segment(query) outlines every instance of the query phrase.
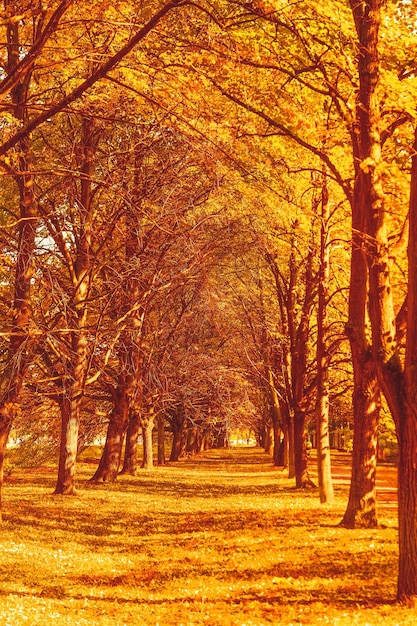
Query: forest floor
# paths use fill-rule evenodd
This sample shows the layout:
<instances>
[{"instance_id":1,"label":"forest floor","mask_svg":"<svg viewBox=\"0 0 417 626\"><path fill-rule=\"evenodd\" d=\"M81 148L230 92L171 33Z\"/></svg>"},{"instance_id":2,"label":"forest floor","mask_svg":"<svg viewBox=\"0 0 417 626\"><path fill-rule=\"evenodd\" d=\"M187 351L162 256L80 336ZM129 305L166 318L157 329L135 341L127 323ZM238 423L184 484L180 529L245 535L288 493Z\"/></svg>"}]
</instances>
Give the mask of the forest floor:
<instances>
[{"instance_id":1,"label":"forest floor","mask_svg":"<svg viewBox=\"0 0 417 626\"><path fill-rule=\"evenodd\" d=\"M54 467L15 471L6 481L3 522L0 528L0 623L4 626L38 625L79 626L171 626L210 625L214 626L313 625L318 624L388 626L417 624L416 611L395 605L397 558L397 537L395 467L388 465L381 466L378 498L381 529L349 531L338 526L346 505L349 479L349 456L336 453L334 461L336 504L331 508L319 504L317 490L297 491L283 470L273 468L270 458L259 449L242 447L230 450L218 450L131 477L122 476L116 484L94 486L87 483L95 468L91 460L79 463L79 495L75 497L52 496L55 477Z\"/></svg>"}]
</instances>

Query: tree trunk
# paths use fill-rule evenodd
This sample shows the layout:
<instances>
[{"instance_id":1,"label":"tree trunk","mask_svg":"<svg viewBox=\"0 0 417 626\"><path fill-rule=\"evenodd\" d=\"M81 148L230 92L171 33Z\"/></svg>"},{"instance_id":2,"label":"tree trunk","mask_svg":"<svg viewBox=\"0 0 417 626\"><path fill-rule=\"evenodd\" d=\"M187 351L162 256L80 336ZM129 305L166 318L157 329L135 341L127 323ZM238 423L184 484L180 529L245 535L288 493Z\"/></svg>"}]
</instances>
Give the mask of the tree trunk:
<instances>
[{"instance_id":1,"label":"tree trunk","mask_svg":"<svg viewBox=\"0 0 417 626\"><path fill-rule=\"evenodd\" d=\"M265 436L263 446L266 453L272 456L273 454L273 447L274 443L273 438L273 431L272 427L268 424L266 424L265 427Z\"/></svg>"},{"instance_id":2,"label":"tree trunk","mask_svg":"<svg viewBox=\"0 0 417 626\"><path fill-rule=\"evenodd\" d=\"M202 437L200 448L200 452L206 451L207 450L211 448L211 429L209 428L203 432Z\"/></svg>"},{"instance_id":3,"label":"tree trunk","mask_svg":"<svg viewBox=\"0 0 417 626\"><path fill-rule=\"evenodd\" d=\"M349 320L346 330L350 341L354 380L353 403L353 425L354 429L351 482L347 508L340 525L350 528L361 527L376 527L378 523L376 504L376 484L377 430L380 401L380 390L369 344L367 339L366 314L367 286L367 270L362 233L361 220L356 229L354 220L351 267L351 279L349 305Z\"/></svg>"},{"instance_id":4,"label":"tree trunk","mask_svg":"<svg viewBox=\"0 0 417 626\"><path fill-rule=\"evenodd\" d=\"M273 434L273 461L275 466L279 466L279 459L281 443L282 423L282 418L279 397L275 385L274 376L271 367L268 367L267 373L270 408L270 412Z\"/></svg>"},{"instance_id":5,"label":"tree trunk","mask_svg":"<svg viewBox=\"0 0 417 626\"><path fill-rule=\"evenodd\" d=\"M97 469L90 482L113 482L117 480L121 459L124 435L128 424L129 410L129 403L125 387L123 385L113 391L114 406L109 418L109 422L107 430L105 446Z\"/></svg>"},{"instance_id":6,"label":"tree trunk","mask_svg":"<svg viewBox=\"0 0 417 626\"><path fill-rule=\"evenodd\" d=\"M411 606L417 607L417 470L415 461L417 457L417 413L415 403L412 408L408 407L401 430L399 452L398 481L398 508L399 530L399 570L397 588L397 597L399 601Z\"/></svg>"},{"instance_id":7,"label":"tree trunk","mask_svg":"<svg viewBox=\"0 0 417 626\"><path fill-rule=\"evenodd\" d=\"M398 601L417 607L417 469L416 465L417 453L417 128L414 139L411 175L409 222L408 268L407 325L405 368L404 377L394 376L391 367L386 367L384 379L391 385L387 394L390 399L389 404L397 409L393 413L397 428L399 447L398 490L399 546L399 570L397 590ZM399 361L397 361L397 373L399 368Z\"/></svg>"},{"instance_id":8,"label":"tree trunk","mask_svg":"<svg viewBox=\"0 0 417 626\"><path fill-rule=\"evenodd\" d=\"M396 425L399 445L398 498L399 528L399 570L397 592L397 600L417 607L417 472L416 468L417 446L417 246L417 130L415 136L412 160L409 217L407 328L404 366L399 343L390 276L392 253L388 231L389 220L385 202L381 172L380 114L378 96L378 85L380 69L378 50L382 0L368 0L364 3L350 0L359 42L358 66L359 72L359 86L357 114L361 151L357 151L361 162L369 164L366 168L357 166L355 182L355 202L364 215L360 231L366 235L369 276L369 312L372 329L372 358L379 381Z\"/></svg>"},{"instance_id":9,"label":"tree trunk","mask_svg":"<svg viewBox=\"0 0 417 626\"><path fill-rule=\"evenodd\" d=\"M75 472L78 443L78 411L69 397L64 395L60 397L59 402L61 417L61 435L60 452L57 481L54 493L61 495L76 495L75 482Z\"/></svg>"},{"instance_id":10,"label":"tree trunk","mask_svg":"<svg viewBox=\"0 0 417 626\"><path fill-rule=\"evenodd\" d=\"M157 443L157 460L158 466L166 465L165 448L165 421L164 417L161 413L157 419L158 434Z\"/></svg>"},{"instance_id":11,"label":"tree trunk","mask_svg":"<svg viewBox=\"0 0 417 626\"><path fill-rule=\"evenodd\" d=\"M173 432L173 436L169 461L172 462L177 462L179 459L181 451L182 430L174 427Z\"/></svg>"},{"instance_id":12,"label":"tree trunk","mask_svg":"<svg viewBox=\"0 0 417 626\"><path fill-rule=\"evenodd\" d=\"M322 395L318 404L317 409L316 437L317 441L317 461L318 481L320 502L323 504L334 504L334 493L331 469L331 463L328 421L329 410L328 395Z\"/></svg>"},{"instance_id":13,"label":"tree trunk","mask_svg":"<svg viewBox=\"0 0 417 626\"><path fill-rule=\"evenodd\" d=\"M4 461L6 449L8 438L12 424L12 420L5 418L2 416L0 420L0 522L2 519L1 515L2 507L2 491L1 486L3 485L4 477Z\"/></svg>"},{"instance_id":14,"label":"tree trunk","mask_svg":"<svg viewBox=\"0 0 417 626\"><path fill-rule=\"evenodd\" d=\"M192 425L187 429L186 446L186 453L192 455L196 454L197 440L198 429L196 425Z\"/></svg>"},{"instance_id":15,"label":"tree trunk","mask_svg":"<svg viewBox=\"0 0 417 626\"><path fill-rule=\"evenodd\" d=\"M294 417L294 458L296 487L299 488L307 488L315 486L310 477L308 471L308 455L306 443L305 418L304 411L295 406Z\"/></svg>"},{"instance_id":16,"label":"tree trunk","mask_svg":"<svg viewBox=\"0 0 417 626\"><path fill-rule=\"evenodd\" d=\"M378 78L378 33L381 5L379 0L368 0L363 4L355 0L349 0L358 36L358 64L359 86L356 111L356 123L351 135L355 162L355 177L352 206L352 236L351 269L349 296L349 319L346 329L350 342L354 375L353 410L354 424L354 444L352 466L352 478L348 506L341 524L348 527L363 526L374 527L378 524L376 508L376 431L379 414L379 392L376 369L373 360L373 347L369 339L369 326L367 314L369 238L367 234L370 215L373 211L374 195L371 172L361 166L367 160L373 168L380 158L379 115L376 93Z\"/></svg>"},{"instance_id":17,"label":"tree trunk","mask_svg":"<svg viewBox=\"0 0 417 626\"><path fill-rule=\"evenodd\" d=\"M372 361L369 358L368 362L355 367L356 374L360 371L359 384L355 389L353 398L354 420L354 427L351 480L348 503L346 510L340 525L347 528L373 528L378 526L376 503L376 451L377 439L376 434L379 415L380 397L379 387Z\"/></svg>"},{"instance_id":18,"label":"tree trunk","mask_svg":"<svg viewBox=\"0 0 417 626\"><path fill-rule=\"evenodd\" d=\"M330 211L326 176L327 172L323 171L321 198L321 220L320 265L318 292L317 331L317 389L316 412L316 430L317 464L319 495L321 503L334 504L334 494L331 470L330 444L329 437L329 385L328 381L329 371L329 360L326 341L327 325L327 314L328 286L330 274L330 256L329 227Z\"/></svg>"},{"instance_id":19,"label":"tree trunk","mask_svg":"<svg viewBox=\"0 0 417 626\"><path fill-rule=\"evenodd\" d=\"M145 418L147 419L142 419L143 452L143 457L142 468L148 470L154 468L153 459L153 439L154 417L152 413Z\"/></svg>"},{"instance_id":20,"label":"tree trunk","mask_svg":"<svg viewBox=\"0 0 417 626\"><path fill-rule=\"evenodd\" d=\"M304 274L305 289L299 321L297 325L296 304L296 290L298 273L293 244L290 260L290 281L287 300L287 311L291 353L290 357L291 371L290 381L291 385L292 412L293 424L294 465L296 484L297 488L306 488L314 485L308 475L308 458L306 444L305 421L305 410L308 404L306 396L308 344L310 323L310 316L313 303L313 250L308 252Z\"/></svg>"},{"instance_id":21,"label":"tree trunk","mask_svg":"<svg viewBox=\"0 0 417 626\"><path fill-rule=\"evenodd\" d=\"M279 448L278 449L277 458L275 464L276 466L281 467L287 467L286 458L287 460L288 455L287 451L288 451L287 439L285 435L286 434L284 434L280 442Z\"/></svg>"},{"instance_id":22,"label":"tree trunk","mask_svg":"<svg viewBox=\"0 0 417 626\"><path fill-rule=\"evenodd\" d=\"M81 401L84 394L85 381L88 369L87 323L88 319L88 298L90 286L92 225L91 221L92 195L92 179L94 167L95 142L94 137L94 121L89 118L82 118L82 134L80 143L81 153L80 169L82 176L80 182L80 206L82 225L77 243L76 257L72 276L74 293L73 298L73 323L76 329L72 334L73 367L69 377L71 382L64 381L64 398L62 404L62 422L58 476L54 494L71 495L75 493L75 474Z\"/></svg>"},{"instance_id":23,"label":"tree trunk","mask_svg":"<svg viewBox=\"0 0 417 626\"><path fill-rule=\"evenodd\" d=\"M128 474L134 476L137 474L138 468L138 441L141 424L139 411L131 409L126 435L126 439L124 459L123 467L120 474Z\"/></svg>"},{"instance_id":24,"label":"tree trunk","mask_svg":"<svg viewBox=\"0 0 417 626\"><path fill-rule=\"evenodd\" d=\"M286 409L286 420L287 428L286 432L287 440L285 452L287 456L287 462L285 466L288 467L288 478L294 478L296 474L295 469L295 462L294 429L294 420L289 408L287 404Z\"/></svg>"},{"instance_id":25,"label":"tree trunk","mask_svg":"<svg viewBox=\"0 0 417 626\"><path fill-rule=\"evenodd\" d=\"M282 432L281 428L278 424L274 423L273 430L273 462L274 466L278 467L283 465L282 447L281 442L281 438Z\"/></svg>"},{"instance_id":26,"label":"tree trunk","mask_svg":"<svg viewBox=\"0 0 417 626\"><path fill-rule=\"evenodd\" d=\"M182 449L183 432L185 427L185 414L183 405L178 405L173 411L170 421L172 432L173 437L172 441L171 452L169 461L174 462L178 461L180 457Z\"/></svg>"}]
</instances>

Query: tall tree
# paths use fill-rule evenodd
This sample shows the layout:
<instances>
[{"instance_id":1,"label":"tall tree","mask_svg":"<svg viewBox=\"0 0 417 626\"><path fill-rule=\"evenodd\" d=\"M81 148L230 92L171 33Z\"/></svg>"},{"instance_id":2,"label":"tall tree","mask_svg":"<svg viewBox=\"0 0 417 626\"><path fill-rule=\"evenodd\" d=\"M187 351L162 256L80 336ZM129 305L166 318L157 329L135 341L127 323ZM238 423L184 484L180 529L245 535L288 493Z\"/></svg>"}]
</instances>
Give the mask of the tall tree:
<instances>
[{"instance_id":1,"label":"tall tree","mask_svg":"<svg viewBox=\"0 0 417 626\"><path fill-rule=\"evenodd\" d=\"M316 436L318 484L321 503L333 504L334 496L331 471L329 428L329 349L327 336L328 332L328 310L330 267L330 213L328 184L325 169L321 178L321 192L320 259L318 282L317 327L317 381L316 404Z\"/></svg>"},{"instance_id":2,"label":"tall tree","mask_svg":"<svg viewBox=\"0 0 417 626\"><path fill-rule=\"evenodd\" d=\"M409 220L410 224L408 259L407 333L405 360L401 359L397 318L395 310L392 283L392 266L389 238L390 219L383 179L380 100L378 94L380 75L379 35L383 4L380 0L369 0L364 3L351 0L351 7L355 22L358 38L358 63L360 68L358 98L359 137L361 142L361 167L356 176L357 200L362 216L361 237L366 248L369 273L369 312L372 329L372 361L386 399L396 424L399 444L399 466L398 473L399 557L398 600L417 605L417 473L415 467L417 452L417 443L415 383L415 365L417 352L416 333L416 243L416 188L417 162L415 154L416 140L413 147Z\"/></svg>"},{"instance_id":3,"label":"tall tree","mask_svg":"<svg viewBox=\"0 0 417 626\"><path fill-rule=\"evenodd\" d=\"M33 339L31 332L32 302L31 302L35 244L38 215L38 207L33 166L32 140L30 136L25 135L20 138L15 151L9 160L14 165L6 167L6 171L13 176L18 188L17 232L16 264L14 270L14 292L11 319L9 323L10 337L7 357L0 378L0 507L3 479L3 467L5 450L8 437L20 400L23 382L27 368L30 363ZM6 60L4 68L5 76L4 81L10 80L10 105L11 117L19 124L25 124L28 119L28 101L32 69L31 65L25 66L25 71L19 72L22 44L22 31L18 18L20 7L18 3L5 0L4 5L6 20ZM25 37L32 37L36 45L42 37L42 18L34 17L32 32L25 33Z\"/></svg>"}]
</instances>

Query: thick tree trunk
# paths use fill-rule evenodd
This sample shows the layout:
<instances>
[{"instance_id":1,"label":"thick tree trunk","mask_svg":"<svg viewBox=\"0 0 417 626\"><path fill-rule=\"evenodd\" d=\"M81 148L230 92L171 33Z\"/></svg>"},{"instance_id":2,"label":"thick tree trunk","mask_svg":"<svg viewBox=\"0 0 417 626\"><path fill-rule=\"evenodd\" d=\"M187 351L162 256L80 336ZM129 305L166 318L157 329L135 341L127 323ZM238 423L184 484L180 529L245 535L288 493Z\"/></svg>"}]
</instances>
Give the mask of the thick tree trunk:
<instances>
[{"instance_id":1,"label":"thick tree trunk","mask_svg":"<svg viewBox=\"0 0 417 626\"><path fill-rule=\"evenodd\" d=\"M266 453L272 456L273 454L273 447L274 443L273 436L273 430L271 425L267 424L266 423L265 428L265 435L263 445L263 447Z\"/></svg>"},{"instance_id":2,"label":"thick tree trunk","mask_svg":"<svg viewBox=\"0 0 417 626\"><path fill-rule=\"evenodd\" d=\"M369 83L370 76L375 72L374 63L371 57L375 52L375 43L368 45L370 20L365 16L370 6L352 0L351 4L361 48L358 57L358 67L361 83L356 112L356 125L352 132L353 151L355 160L355 180L352 204L352 230L351 269L349 293L349 317L346 332L350 342L354 377L353 408L354 435L351 485L347 509L340 524L352 528L357 525L373 527L377 526L375 470L376 456L376 430L379 413L379 395L376 370L372 362L372 346L369 338L370 332L367 308L368 298L368 276L367 251L368 239L366 235L368 216L371 206L369 190L369 176L361 166L361 162L370 157L369 120L371 95L375 87Z\"/></svg>"},{"instance_id":3,"label":"thick tree trunk","mask_svg":"<svg viewBox=\"0 0 417 626\"><path fill-rule=\"evenodd\" d=\"M399 570L397 590L398 601L417 607L417 428L417 128L414 139L411 177L409 221L408 269L409 271L406 352L404 377L394 376L391 367L386 368L384 377L391 386L388 390L389 403L397 408L393 413L397 428L399 445L398 493L399 541ZM397 372L399 369L399 362L397 362Z\"/></svg>"},{"instance_id":4,"label":"thick tree trunk","mask_svg":"<svg viewBox=\"0 0 417 626\"><path fill-rule=\"evenodd\" d=\"M288 449L287 442L285 434L281 440L278 451L276 460L275 465L279 467L287 467L286 460L287 456L286 452Z\"/></svg>"},{"instance_id":5,"label":"thick tree trunk","mask_svg":"<svg viewBox=\"0 0 417 626\"><path fill-rule=\"evenodd\" d=\"M88 365L87 350L87 341L84 330L86 321L87 310L83 309L78 318L78 322L80 330L78 334L73 334L72 348L74 355L74 366L72 374L73 381L68 390L64 388L63 396L60 402L61 416L61 435L57 482L53 493L63 495L72 495L76 493L75 483L76 463L78 447L78 438L81 402L84 392L84 383ZM85 298L88 290L87 283L80 286L80 296Z\"/></svg>"},{"instance_id":6,"label":"thick tree trunk","mask_svg":"<svg viewBox=\"0 0 417 626\"><path fill-rule=\"evenodd\" d=\"M283 467L288 467L289 463L289 449L288 426L288 421L287 414L288 408L286 402L283 400L281 400L280 405L280 411L282 418L282 436L279 447L277 461L277 465Z\"/></svg>"},{"instance_id":7,"label":"thick tree trunk","mask_svg":"<svg viewBox=\"0 0 417 626\"><path fill-rule=\"evenodd\" d=\"M128 425L129 409L129 404L125 386L121 386L121 388L114 390L113 394L114 402L114 406L109 418L105 444L101 458L97 470L89 482L113 482L117 480L120 466L124 436Z\"/></svg>"},{"instance_id":8,"label":"thick tree trunk","mask_svg":"<svg viewBox=\"0 0 417 626\"><path fill-rule=\"evenodd\" d=\"M378 521L376 505L376 494L377 436L376 438L380 401L380 389L370 355L368 362L355 366L355 371L358 376L360 385L355 388L353 398L354 420L354 430L351 481L347 508L340 525L349 528L373 528L378 526Z\"/></svg>"},{"instance_id":9,"label":"thick tree trunk","mask_svg":"<svg viewBox=\"0 0 417 626\"><path fill-rule=\"evenodd\" d=\"M187 428L186 445L186 454L194 455L196 452L197 438L197 434L198 428L194 425L190 425L188 429Z\"/></svg>"},{"instance_id":10,"label":"thick tree trunk","mask_svg":"<svg viewBox=\"0 0 417 626\"><path fill-rule=\"evenodd\" d=\"M172 432L173 436L172 440L171 451L169 461L172 462L176 462L179 460L181 451L182 429L174 428Z\"/></svg>"},{"instance_id":11,"label":"thick tree trunk","mask_svg":"<svg viewBox=\"0 0 417 626\"><path fill-rule=\"evenodd\" d=\"M354 215L365 213L360 229L366 235L369 272L369 312L372 329L372 356L380 384L396 424L399 444L398 499L399 527L399 571L397 591L398 600L417 607L417 472L416 468L417 448L417 275L417 133L416 130L412 160L409 221L407 320L406 344L404 366L399 346L390 275L392 256L388 231L389 220L385 202L381 169L380 111L378 98L379 64L378 47L382 0L369 0L362 2L350 0L359 42L358 68L359 72L359 86L357 116L361 150L358 150L358 161L369 165L365 168L357 167L355 180Z\"/></svg>"},{"instance_id":12,"label":"thick tree trunk","mask_svg":"<svg viewBox=\"0 0 417 626\"><path fill-rule=\"evenodd\" d=\"M408 411L401 430L398 475L398 507L399 529L399 569L397 589L397 597L399 601L411 606L417 607L417 469L416 465L417 451L417 416L416 405L412 408L408 407Z\"/></svg>"},{"instance_id":13,"label":"thick tree trunk","mask_svg":"<svg viewBox=\"0 0 417 626\"><path fill-rule=\"evenodd\" d=\"M76 402L72 401L69 397L63 395L59 401L61 414L61 439L57 481L54 493L61 495L76 495L75 482L75 473L78 442L79 418L78 420L79 408Z\"/></svg>"},{"instance_id":14,"label":"thick tree trunk","mask_svg":"<svg viewBox=\"0 0 417 626\"><path fill-rule=\"evenodd\" d=\"M294 413L294 458L295 470L296 488L307 488L315 486L310 477L308 471L308 456L306 442L305 419L303 410L296 407Z\"/></svg>"},{"instance_id":15,"label":"thick tree trunk","mask_svg":"<svg viewBox=\"0 0 417 626\"><path fill-rule=\"evenodd\" d=\"M210 431L209 429L205 429L201 431L201 435L199 441L198 453L200 453L206 450L210 447Z\"/></svg>"},{"instance_id":16,"label":"thick tree trunk","mask_svg":"<svg viewBox=\"0 0 417 626\"><path fill-rule=\"evenodd\" d=\"M346 330L350 340L354 380L353 403L353 426L354 430L351 483L347 508L340 525L350 528L358 527L376 527L378 523L376 504L377 427L379 418L380 392L376 370L372 358L371 347L368 343L366 321L367 281L367 268L362 235L362 218L356 228L354 227L353 235L349 308L349 320Z\"/></svg>"},{"instance_id":17,"label":"thick tree trunk","mask_svg":"<svg viewBox=\"0 0 417 626\"><path fill-rule=\"evenodd\" d=\"M211 448L211 443L212 439L211 430L212 429L208 428L203 431L201 439L200 447L199 451L202 452L207 450Z\"/></svg>"},{"instance_id":18,"label":"thick tree trunk","mask_svg":"<svg viewBox=\"0 0 417 626\"><path fill-rule=\"evenodd\" d=\"M124 460L123 466L120 474L126 474L134 476L137 474L139 465L138 456L138 440L141 427L141 421L139 412L136 410L131 410L126 434L126 438Z\"/></svg>"}]
</instances>

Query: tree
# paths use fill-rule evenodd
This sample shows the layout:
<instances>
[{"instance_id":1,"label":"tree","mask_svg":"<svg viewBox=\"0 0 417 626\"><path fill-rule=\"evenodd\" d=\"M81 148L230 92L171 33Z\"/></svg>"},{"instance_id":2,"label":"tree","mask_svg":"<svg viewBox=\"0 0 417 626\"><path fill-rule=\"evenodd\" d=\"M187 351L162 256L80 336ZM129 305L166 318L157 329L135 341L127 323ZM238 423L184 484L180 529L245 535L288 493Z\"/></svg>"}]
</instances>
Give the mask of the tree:
<instances>
[{"instance_id":1,"label":"tree","mask_svg":"<svg viewBox=\"0 0 417 626\"><path fill-rule=\"evenodd\" d=\"M8 362L3 372L2 390L0 404L0 490L5 446L19 400L30 351L31 286L33 268L32 259L35 246L37 210L32 163L34 162L31 133L76 101L97 82L102 79L151 32L160 21L172 10L186 3L174 0L158 10L108 57L106 61L90 67L86 77L65 94L48 86L49 77L41 69L43 62L49 67L50 61L46 44L55 37L60 44L65 40L65 45L59 45L55 48L64 53L58 61L68 62L65 51L71 49L68 40L72 31L65 28L63 39L58 28L63 16L74 3L70 0L64 0L56 4L55 8L45 11L42 6L28 6L24 3L5 0L5 19L2 23L6 52L1 55L2 69L0 93L5 103L7 133L0 147L1 165L8 174L18 177L20 199L19 232L19 246L15 271L15 291L13 312L10 324L10 337ZM67 480L61 471L57 491L73 493L72 479ZM84 360L81 354L80 344L76 350L79 367ZM36 70L43 80L30 81ZM76 428L71 427L66 433L73 432L75 442ZM10 165L12 157L17 161L17 165ZM74 395L69 404L76 403ZM28 95L31 88L30 108ZM74 424L70 418L68 426ZM24 38L19 37L24 31Z\"/></svg>"},{"instance_id":2,"label":"tree","mask_svg":"<svg viewBox=\"0 0 417 626\"><path fill-rule=\"evenodd\" d=\"M6 444L19 404L24 377L30 362L33 348L33 336L31 336L31 287L34 271L33 259L38 213L38 208L33 166L32 139L24 134L16 144L16 149L11 166L6 163L6 171L13 176L18 188L17 233L16 261L14 269L14 284L13 305L9 327L10 337L7 355L0 380L0 507L3 479L3 467ZM10 125L16 122L25 124L28 119L28 110L27 106L32 70L29 64L24 73L20 73L21 28L14 18L19 8L7 0L4 4L7 18L6 25L6 56L3 68L5 75L4 81L9 81L10 101ZM43 21L39 18L34 18L32 35L36 43L36 38Z\"/></svg>"},{"instance_id":3,"label":"tree","mask_svg":"<svg viewBox=\"0 0 417 626\"><path fill-rule=\"evenodd\" d=\"M404 362L401 357L397 318L392 290L392 277L389 236L390 221L383 179L380 102L378 95L380 77L379 32L383 4L378 0L371 0L363 5L353 0L351 6L358 37L358 61L359 67L358 112L361 161L355 180L358 209L362 215L360 235L366 248L369 276L369 312L372 329L372 361L387 402L396 424L399 444L398 486L399 490L399 557L398 600L413 604L417 604L417 477L415 466L417 443L415 390L415 365L417 351L416 334L416 297L415 274L417 269L415 252L416 238L416 188L417 162L414 151L412 159L409 220L410 226L408 253L407 333ZM417 148L416 140L413 149Z\"/></svg>"},{"instance_id":4,"label":"tree","mask_svg":"<svg viewBox=\"0 0 417 626\"><path fill-rule=\"evenodd\" d=\"M316 426L318 483L321 502L330 504L334 503L334 496L331 471L329 428L329 366L330 362L328 340L328 312L330 265L330 211L328 189L328 182L324 170L321 183L320 263L318 281L317 326L317 382L316 405Z\"/></svg>"}]
</instances>

